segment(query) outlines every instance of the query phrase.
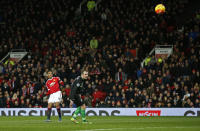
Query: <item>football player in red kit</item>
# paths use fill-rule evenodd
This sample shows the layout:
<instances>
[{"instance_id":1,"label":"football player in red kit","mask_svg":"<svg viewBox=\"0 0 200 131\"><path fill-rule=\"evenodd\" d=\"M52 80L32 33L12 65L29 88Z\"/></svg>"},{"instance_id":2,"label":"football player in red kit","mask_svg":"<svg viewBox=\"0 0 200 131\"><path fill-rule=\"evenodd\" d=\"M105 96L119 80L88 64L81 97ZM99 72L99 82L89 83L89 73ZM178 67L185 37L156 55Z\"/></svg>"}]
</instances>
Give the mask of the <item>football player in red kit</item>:
<instances>
[{"instance_id":1,"label":"football player in red kit","mask_svg":"<svg viewBox=\"0 0 200 131\"><path fill-rule=\"evenodd\" d=\"M63 85L64 85L64 82L62 80L61 81L59 77L53 77L53 75L52 71L48 71L48 79L46 83L46 86L48 89L47 95L49 95L48 104L47 119L46 121L48 121L46 122L50 121L51 112L52 108L52 105L55 103L59 118L59 122L60 121L62 120L61 116L60 103L62 99L62 94L60 90L60 84Z\"/></svg>"}]
</instances>

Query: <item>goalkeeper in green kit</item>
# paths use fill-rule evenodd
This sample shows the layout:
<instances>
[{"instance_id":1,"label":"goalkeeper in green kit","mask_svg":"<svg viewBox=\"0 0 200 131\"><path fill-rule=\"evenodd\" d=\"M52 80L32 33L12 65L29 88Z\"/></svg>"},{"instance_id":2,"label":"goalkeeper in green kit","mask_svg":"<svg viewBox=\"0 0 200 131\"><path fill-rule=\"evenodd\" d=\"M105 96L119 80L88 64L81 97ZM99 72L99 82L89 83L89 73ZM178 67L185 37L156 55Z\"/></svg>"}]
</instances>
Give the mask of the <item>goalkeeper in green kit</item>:
<instances>
[{"instance_id":1,"label":"goalkeeper in green kit","mask_svg":"<svg viewBox=\"0 0 200 131\"><path fill-rule=\"evenodd\" d=\"M83 87L84 81L85 80L88 78L88 71L86 70L82 70L81 72L81 76L78 76L74 81L72 84L69 99L70 97L70 104L76 104L77 108L73 115L71 119L71 121L77 124L78 123L79 123L76 118L77 118L77 117L80 112L82 119L82 123L87 123L92 124L90 123L86 120L86 114L85 112L86 106L84 102L81 97L85 92L85 88Z\"/></svg>"}]
</instances>

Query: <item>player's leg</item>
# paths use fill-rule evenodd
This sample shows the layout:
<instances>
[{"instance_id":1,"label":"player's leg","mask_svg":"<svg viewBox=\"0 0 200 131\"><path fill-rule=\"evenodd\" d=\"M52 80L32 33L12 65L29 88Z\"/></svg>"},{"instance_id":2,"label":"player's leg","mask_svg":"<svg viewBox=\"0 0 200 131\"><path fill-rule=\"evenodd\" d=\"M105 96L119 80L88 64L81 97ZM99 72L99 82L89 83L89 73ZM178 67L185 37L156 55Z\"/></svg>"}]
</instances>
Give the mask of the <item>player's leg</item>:
<instances>
[{"instance_id":1,"label":"player's leg","mask_svg":"<svg viewBox=\"0 0 200 131\"><path fill-rule=\"evenodd\" d=\"M53 99L54 98L53 94L50 94L48 101L48 105L47 116L47 120L45 121L50 121L51 111L52 111Z\"/></svg>"},{"instance_id":2,"label":"player's leg","mask_svg":"<svg viewBox=\"0 0 200 131\"><path fill-rule=\"evenodd\" d=\"M56 102L56 108L58 113L59 119L60 122L62 119L61 115L60 102Z\"/></svg>"},{"instance_id":3,"label":"player's leg","mask_svg":"<svg viewBox=\"0 0 200 131\"><path fill-rule=\"evenodd\" d=\"M76 118L77 118L78 114L81 113L81 109L80 104L81 106L81 101L78 97L77 99L75 99L74 103L76 104L77 108L74 113L71 119L71 121L77 124L78 123L79 123ZM72 102L72 104L73 104L73 103Z\"/></svg>"},{"instance_id":4,"label":"player's leg","mask_svg":"<svg viewBox=\"0 0 200 131\"><path fill-rule=\"evenodd\" d=\"M54 103L48 103L47 118L47 121L50 121L51 112L52 108L52 104Z\"/></svg>"},{"instance_id":5,"label":"player's leg","mask_svg":"<svg viewBox=\"0 0 200 131\"><path fill-rule=\"evenodd\" d=\"M54 103L54 94L50 94L49 97L48 102L48 106L47 117L47 121L51 121L50 120L52 109L52 107Z\"/></svg>"},{"instance_id":6,"label":"player's leg","mask_svg":"<svg viewBox=\"0 0 200 131\"><path fill-rule=\"evenodd\" d=\"M86 105L84 103L81 107L81 113L82 121L85 121L86 119L85 111L86 107Z\"/></svg>"},{"instance_id":7,"label":"player's leg","mask_svg":"<svg viewBox=\"0 0 200 131\"><path fill-rule=\"evenodd\" d=\"M55 99L54 100L58 114L59 118L59 122L60 121L62 120L61 115L60 102L61 104L62 99L62 95L61 91L59 91L55 93Z\"/></svg>"},{"instance_id":8,"label":"player's leg","mask_svg":"<svg viewBox=\"0 0 200 131\"><path fill-rule=\"evenodd\" d=\"M87 124L92 124L92 122L88 122L86 119L86 110L85 112L86 108L86 104L84 102L81 107L81 111L82 123Z\"/></svg>"},{"instance_id":9,"label":"player's leg","mask_svg":"<svg viewBox=\"0 0 200 131\"><path fill-rule=\"evenodd\" d=\"M75 119L76 119L78 115L81 111L81 107L80 106L78 107L77 108L74 113L72 117Z\"/></svg>"},{"instance_id":10,"label":"player's leg","mask_svg":"<svg viewBox=\"0 0 200 131\"><path fill-rule=\"evenodd\" d=\"M77 117L80 112L80 106L79 106L74 113L71 119L71 121L77 124L79 123L76 118L77 118Z\"/></svg>"},{"instance_id":11,"label":"player's leg","mask_svg":"<svg viewBox=\"0 0 200 131\"><path fill-rule=\"evenodd\" d=\"M81 108L81 112L82 122L86 122L86 112L85 114L86 105L84 104L82 104Z\"/></svg>"}]
</instances>

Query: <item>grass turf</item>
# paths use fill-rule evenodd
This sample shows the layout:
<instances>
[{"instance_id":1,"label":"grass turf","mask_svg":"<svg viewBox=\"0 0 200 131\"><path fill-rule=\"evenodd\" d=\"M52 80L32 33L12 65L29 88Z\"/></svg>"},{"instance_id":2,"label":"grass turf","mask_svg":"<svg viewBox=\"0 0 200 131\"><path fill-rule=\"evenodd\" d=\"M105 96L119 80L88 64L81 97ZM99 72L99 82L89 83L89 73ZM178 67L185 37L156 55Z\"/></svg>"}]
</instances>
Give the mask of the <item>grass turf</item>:
<instances>
[{"instance_id":1,"label":"grass turf","mask_svg":"<svg viewBox=\"0 0 200 131\"><path fill-rule=\"evenodd\" d=\"M52 122L45 122L43 121L47 118L45 117L0 117L0 131L200 131L200 117L125 117L113 116L107 117L103 116L99 117L95 116L89 117L87 117L90 122L91 120L92 124L86 124L78 123L80 124L75 124L70 121L70 117L63 117L63 118L62 122L58 122L58 117L53 117L51 118ZM77 120L81 121L80 118Z\"/></svg>"}]
</instances>

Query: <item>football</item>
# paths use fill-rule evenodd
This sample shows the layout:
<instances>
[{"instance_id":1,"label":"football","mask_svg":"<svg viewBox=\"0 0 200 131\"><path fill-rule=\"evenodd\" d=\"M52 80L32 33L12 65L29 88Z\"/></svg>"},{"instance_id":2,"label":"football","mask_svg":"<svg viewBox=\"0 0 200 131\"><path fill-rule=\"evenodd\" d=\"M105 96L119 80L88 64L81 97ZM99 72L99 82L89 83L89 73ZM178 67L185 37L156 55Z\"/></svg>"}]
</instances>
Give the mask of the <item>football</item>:
<instances>
[{"instance_id":1,"label":"football","mask_svg":"<svg viewBox=\"0 0 200 131\"><path fill-rule=\"evenodd\" d=\"M165 13L165 6L162 4L158 4L157 6L156 4L155 11L157 14L161 14Z\"/></svg>"}]
</instances>

